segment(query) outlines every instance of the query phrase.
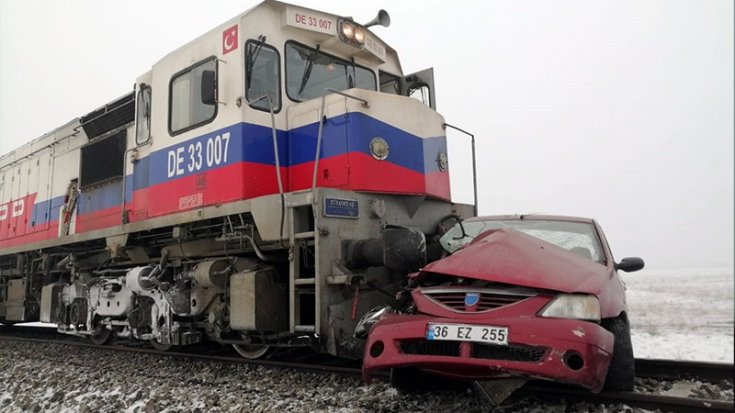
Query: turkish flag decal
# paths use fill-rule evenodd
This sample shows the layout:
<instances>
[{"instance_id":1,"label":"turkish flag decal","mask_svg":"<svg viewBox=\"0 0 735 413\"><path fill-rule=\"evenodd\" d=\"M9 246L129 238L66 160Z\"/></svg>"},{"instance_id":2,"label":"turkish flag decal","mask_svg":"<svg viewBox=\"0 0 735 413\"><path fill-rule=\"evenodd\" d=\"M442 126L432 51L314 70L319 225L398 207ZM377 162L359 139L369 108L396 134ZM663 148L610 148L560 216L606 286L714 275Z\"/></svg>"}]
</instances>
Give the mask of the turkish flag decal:
<instances>
[{"instance_id":1,"label":"turkish flag decal","mask_svg":"<svg viewBox=\"0 0 735 413\"><path fill-rule=\"evenodd\" d=\"M238 48L238 25L235 25L222 32L222 37L223 55L235 50Z\"/></svg>"}]
</instances>

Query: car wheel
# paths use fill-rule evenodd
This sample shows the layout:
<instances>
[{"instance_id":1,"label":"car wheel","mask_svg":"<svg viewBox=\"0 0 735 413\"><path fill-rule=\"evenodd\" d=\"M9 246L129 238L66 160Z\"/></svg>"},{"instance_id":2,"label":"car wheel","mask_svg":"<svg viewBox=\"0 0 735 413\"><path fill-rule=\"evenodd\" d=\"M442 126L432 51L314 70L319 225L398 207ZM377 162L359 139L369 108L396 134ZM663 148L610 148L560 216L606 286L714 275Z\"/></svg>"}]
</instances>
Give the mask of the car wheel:
<instances>
[{"instance_id":1,"label":"car wheel","mask_svg":"<svg viewBox=\"0 0 735 413\"><path fill-rule=\"evenodd\" d=\"M624 313L615 318L602 320L602 325L605 329L613 333L615 339L614 343L613 354L607 374L604 387L606 390L627 391L632 391L635 377L635 362L630 334L630 330L627 317Z\"/></svg>"}]
</instances>

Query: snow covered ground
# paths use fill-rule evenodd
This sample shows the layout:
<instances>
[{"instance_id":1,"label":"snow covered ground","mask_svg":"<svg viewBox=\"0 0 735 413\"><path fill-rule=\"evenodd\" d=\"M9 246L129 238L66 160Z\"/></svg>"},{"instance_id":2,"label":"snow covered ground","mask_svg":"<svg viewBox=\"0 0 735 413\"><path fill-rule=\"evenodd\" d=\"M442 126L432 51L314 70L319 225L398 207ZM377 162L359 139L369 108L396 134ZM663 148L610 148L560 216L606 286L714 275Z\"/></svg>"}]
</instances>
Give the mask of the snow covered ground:
<instances>
[{"instance_id":1,"label":"snow covered ground","mask_svg":"<svg viewBox=\"0 0 735 413\"><path fill-rule=\"evenodd\" d=\"M733 321L734 305L732 269L716 269L714 270L680 270L658 271L646 270L629 274L621 273L627 287L627 296L635 357L716 361L733 363Z\"/></svg>"}]
</instances>

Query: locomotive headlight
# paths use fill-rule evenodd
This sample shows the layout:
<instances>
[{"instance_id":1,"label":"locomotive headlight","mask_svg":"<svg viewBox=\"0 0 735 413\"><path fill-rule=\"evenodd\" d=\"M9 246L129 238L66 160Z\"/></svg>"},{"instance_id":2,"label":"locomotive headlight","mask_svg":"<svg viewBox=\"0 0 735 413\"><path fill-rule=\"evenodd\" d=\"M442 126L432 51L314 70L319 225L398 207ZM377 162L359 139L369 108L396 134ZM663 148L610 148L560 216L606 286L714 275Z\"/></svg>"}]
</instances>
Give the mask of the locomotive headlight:
<instances>
[{"instance_id":1,"label":"locomotive headlight","mask_svg":"<svg viewBox=\"0 0 735 413\"><path fill-rule=\"evenodd\" d=\"M341 19L338 23L338 33L340 40L352 46L359 48L363 48L367 36L367 32L365 28L351 21Z\"/></svg>"},{"instance_id":2,"label":"locomotive headlight","mask_svg":"<svg viewBox=\"0 0 735 413\"><path fill-rule=\"evenodd\" d=\"M355 41L361 44L364 43L365 37L365 31L359 28L356 28L355 30L354 37Z\"/></svg>"},{"instance_id":3,"label":"locomotive headlight","mask_svg":"<svg viewBox=\"0 0 735 413\"><path fill-rule=\"evenodd\" d=\"M347 22L343 22L342 27L342 33L345 38L349 40L353 39L355 35L355 28L351 23Z\"/></svg>"},{"instance_id":4,"label":"locomotive headlight","mask_svg":"<svg viewBox=\"0 0 735 413\"><path fill-rule=\"evenodd\" d=\"M581 294L560 294L538 314L543 317L563 318L587 320L600 322L601 318L600 304L597 297L593 295Z\"/></svg>"},{"instance_id":5,"label":"locomotive headlight","mask_svg":"<svg viewBox=\"0 0 735 413\"><path fill-rule=\"evenodd\" d=\"M389 155L389 147L388 143L384 138L380 137L374 137L370 142L369 146L370 152L375 159L380 160L385 160Z\"/></svg>"}]
</instances>

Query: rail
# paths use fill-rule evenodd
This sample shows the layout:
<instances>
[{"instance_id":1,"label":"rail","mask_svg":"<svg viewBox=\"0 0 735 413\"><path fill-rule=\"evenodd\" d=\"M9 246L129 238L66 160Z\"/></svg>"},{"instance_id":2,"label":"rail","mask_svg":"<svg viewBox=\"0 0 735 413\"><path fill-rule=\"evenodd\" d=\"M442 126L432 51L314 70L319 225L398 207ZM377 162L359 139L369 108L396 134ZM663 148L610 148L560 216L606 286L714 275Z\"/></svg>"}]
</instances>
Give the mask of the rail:
<instances>
[{"instance_id":1,"label":"rail","mask_svg":"<svg viewBox=\"0 0 735 413\"><path fill-rule=\"evenodd\" d=\"M534 384L523 387L521 391L524 395L553 396L569 400L582 401L592 403L622 403L629 406L660 411L682 413L722 413L735 411L733 402L722 401L707 399L684 397L678 397L659 394L635 392L603 392L596 394L581 389L566 387L549 386Z\"/></svg>"},{"instance_id":2,"label":"rail","mask_svg":"<svg viewBox=\"0 0 735 413\"><path fill-rule=\"evenodd\" d=\"M235 356L212 354L211 347L191 346L189 351L171 351L163 352L149 348L115 345L96 345L71 336L59 336L54 328L1 326L0 340L10 340L63 345L100 349L106 351L119 351L133 353L155 354L164 356L230 363L255 365L270 368L280 368L311 372L330 373L357 378L361 376L361 369L357 366L345 364L339 359L325 359L309 362L301 362L261 359L253 360ZM603 392L596 394L579 388L541 381L532 381L517 391L519 397L536 396L547 400L551 398L600 404L624 404L631 407L671 412L692 413L722 413L735 411L734 402L709 399L686 397L678 397L662 394L639 392ZM640 371L639 377L652 377L663 379L687 377L707 381L732 380L733 364L670 360L636 359L636 366ZM388 374L378 374L374 378L388 380ZM210 353L201 353L202 349L208 349Z\"/></svg>"},{"instance_id":3,"label":"rail","mask_svg":"<svg viewBox=\"0 0 735 413\"><path fill-rule=\"evenodd\" d=\"M688 378L705 379L711 381L732 380L734 375L734 369L733 364L696 361L673 360L663 359L635 359L636 377L648 377L660 379L683 379Z\"/></svg>"}]
</instances>

